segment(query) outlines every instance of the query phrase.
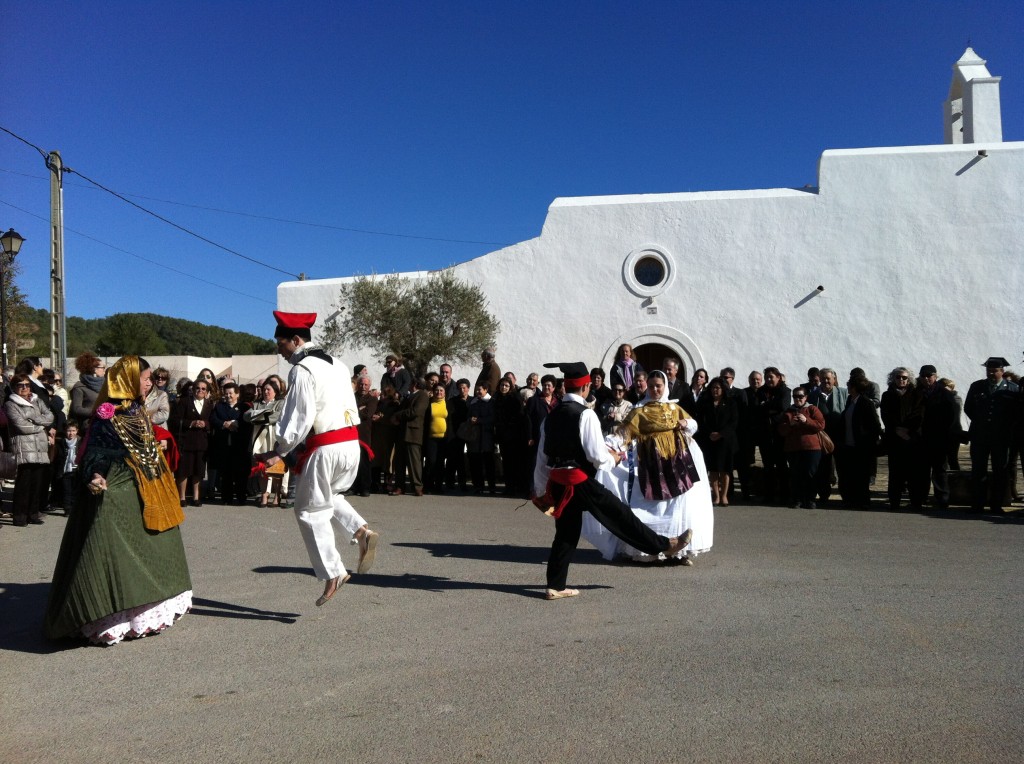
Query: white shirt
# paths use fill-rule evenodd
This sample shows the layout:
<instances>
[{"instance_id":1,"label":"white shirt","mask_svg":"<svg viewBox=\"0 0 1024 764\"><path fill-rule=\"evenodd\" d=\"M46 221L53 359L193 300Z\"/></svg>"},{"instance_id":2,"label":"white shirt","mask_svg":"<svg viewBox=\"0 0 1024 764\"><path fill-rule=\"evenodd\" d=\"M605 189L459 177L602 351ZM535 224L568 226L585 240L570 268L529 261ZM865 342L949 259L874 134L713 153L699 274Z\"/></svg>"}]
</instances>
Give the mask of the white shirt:
<instances>
[{"instance_id":1,"label":"white shirt","mask_svg":"<svg viewBox=\"0 0 1024 764\"><path fill-rule=\"evenodd\" d=\"M359 424L360 420L347 366L335 357L332 364L315 357L308 357L308 352L319 348L315 343L308 342L299 347L288 361L293 364L288 376L288 391L281 417L275 428L276 440L275 452L280 455L286 455L302 443L311 432L321 433Z\"/></svg>"}]
</instances>

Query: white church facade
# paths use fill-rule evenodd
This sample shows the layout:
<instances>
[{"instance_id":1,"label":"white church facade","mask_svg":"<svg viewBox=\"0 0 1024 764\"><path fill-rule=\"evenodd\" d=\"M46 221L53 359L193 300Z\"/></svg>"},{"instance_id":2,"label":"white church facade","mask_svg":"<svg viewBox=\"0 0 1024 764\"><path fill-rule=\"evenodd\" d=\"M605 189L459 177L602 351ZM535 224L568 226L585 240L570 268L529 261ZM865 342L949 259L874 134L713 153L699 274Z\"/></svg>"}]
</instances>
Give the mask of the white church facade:
<instances>
[{"instance_id":1,"label":"white church facade","mask_svg":"<svg viewBox=\"0 0 1024 764\"><path fill-rule=\"evenodd\" d=\"M551 204L540 236L451 267L458 277L481 286L501 326L495 352L500 366L523 377L546 361L584 360L588 365L610 367L617 347L628 342L657 366L668 353L682 358L685 376L701 366L715 375L722 366L734 366L741 384L750 370L777 365L793 384L802 381L809 366L834 366L842 378L856 365L882 384L893 366L932 364L962 387L983 376L982 361L990 355L1005 355L1015 366L1022 348L1022 243L1024 239L1024 142L1002 142L999 78L990 76L984 61L969 48L953 68L953 79L944 109L945 143L938 145L824 151L819 160L817 188L559 198ZM278 288L278 309L333 315L343 278L283 283ZM345 363L376 365L380 359L367 349L342 352ZM457 376L475 376L476 367L455 367Z\"/></svg>"}]
</instances>

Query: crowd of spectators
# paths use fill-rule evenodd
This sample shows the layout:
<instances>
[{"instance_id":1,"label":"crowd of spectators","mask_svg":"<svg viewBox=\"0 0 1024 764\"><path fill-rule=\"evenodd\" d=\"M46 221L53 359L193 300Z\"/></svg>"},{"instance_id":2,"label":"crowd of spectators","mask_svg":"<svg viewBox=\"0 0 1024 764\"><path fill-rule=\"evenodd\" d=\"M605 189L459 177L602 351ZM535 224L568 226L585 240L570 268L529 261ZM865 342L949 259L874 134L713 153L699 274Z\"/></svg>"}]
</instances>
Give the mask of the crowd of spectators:
<instances>
[{"instance_id":1,"label":"crowd of spectators","mask_svg":"<svg viewBox=\"0 0 1024 764\"><path fill-rule=\"evenodd\" d=\"M857 367L843 377L832 368L810 368L804 380L790 386L785 374L775 366L749 372L745 388L735 384L735 370L725 367L713 379L706 369L695 369L689 381L679 378L680 360L670 357L662 361L670 394L698 424L697 438L707 461L714 504L725 506L735 499L814 508L827 505L837 494L842 507L869 508L879 460L885 458L889 476L885 505L920 510L929 502L940 509L950 504L949 472L960 471L960 446L970 443L972 508L1001 511L1008 489L1017 497L1015 476L1024 426L1022 395L1003 358L986 361L987 378L974 382L963 401L954 383L926 364L916 377L903 366L891 371L884 390ZM418 379L395 354L387 357L383 376L376 381L366 366L356 366L354 380L363 421L361 437L370 446L357 493L411 494L465 492L529 496L542 421L562 398L560 378L529 372L522 387L513 372L502 373L492 351L486 350L476 379L453 379L450 363ZM647 393L647 371L635 360L630 345L620 346L610 371L594 367L588 405L595 410L606 434L623 423L634 405ZM962 429L962 412L971 417L970 431Z\"/></svg>"},{"instance_id":2,"label":"crowd of spectators","mask_svg":"<svg viewBox=\"0 0 1024 764\"><path fill-rule=\"evenodd\" d=\"M869 508L880 457L888 466L887 508L947 507L951 502L950 474L959 471L961 446L969 443L972 509L1001 512L1008 497L1017 500L1016 473L1024 437L1024 396L1004 358L988 358L985 378L973 382L962 400L955 384L927 364L915 375L903 366L889 373L884 390L858 367L849 371L843 384L834 368L810 368L805 380L791 386L784 373L774 366L748 373L746 387L735 384L735 370L725 367L715 377L697 368L688 382L678 376L680 360L669 357L662 361L670 396L699 424L696 437L706 458L714 503L723 507L738 499L811 508L827 505L836 493L844 508ZM412 373L397 355L388 355L379 380L364 365L357 366L352 380L359 409L362 457L352 494L498 493L525 498L530 495L542 423L562 398L562 379L530 372L521 387L514 372L502 372L492 351L485 350L476 379L455 379L450 363L421 377ZM276 373L254 384L239 384L208 369L173 382L167 369L156 368L145 394L146 412L172 445L181 505L201 506L203 502L289 506L287 468L252 476L252 455L270 450L287 394L286 382ZM43 523L43 513L58 508L73 512L78 458L107 366L88 351L75 359L78 381L68 392L59 373L44 368L39 357L24 358L7 376L0 428L7 459L0 463L14 483L11 519L18 526ZM594 367L588 403L610 435L647 392L647 371L635 360L630 345L622 345L609 371ZM962 412L971 420L967 432L962 428Z\"/></svg>"}]
</instances>

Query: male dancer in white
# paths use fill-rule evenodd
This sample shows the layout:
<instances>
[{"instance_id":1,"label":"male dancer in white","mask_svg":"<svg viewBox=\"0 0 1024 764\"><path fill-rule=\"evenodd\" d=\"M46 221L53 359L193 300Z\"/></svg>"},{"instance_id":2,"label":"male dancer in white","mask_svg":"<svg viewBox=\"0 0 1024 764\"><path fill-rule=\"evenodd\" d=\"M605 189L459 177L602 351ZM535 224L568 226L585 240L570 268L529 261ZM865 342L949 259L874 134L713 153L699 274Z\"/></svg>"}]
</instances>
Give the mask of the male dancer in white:
<instances>
[{"instance_id":1,"label":"male dancer in white","mask_svg":"<svg viewBox=\"0 0 1024 764\"><path fill-rule=\"evenodd\" d=\"M327 581L322 595L315 603L319 607L326 603L349 578L336 545L332 520L352 536L360 551L357 573L366 573L373 564L378 537L342 495L354 482L358 469L360 447L356 427L360 421L347 367L310 342L310 332L317 315L273 311L278 323L275 336L279 353L292 364L288 379L288 390L282 415L276 427L275 449L257 457L270 468L294 450L299 457L294 470L298 475L294 511L312 564L318 579Z\"/></svg>"}]
</instances>

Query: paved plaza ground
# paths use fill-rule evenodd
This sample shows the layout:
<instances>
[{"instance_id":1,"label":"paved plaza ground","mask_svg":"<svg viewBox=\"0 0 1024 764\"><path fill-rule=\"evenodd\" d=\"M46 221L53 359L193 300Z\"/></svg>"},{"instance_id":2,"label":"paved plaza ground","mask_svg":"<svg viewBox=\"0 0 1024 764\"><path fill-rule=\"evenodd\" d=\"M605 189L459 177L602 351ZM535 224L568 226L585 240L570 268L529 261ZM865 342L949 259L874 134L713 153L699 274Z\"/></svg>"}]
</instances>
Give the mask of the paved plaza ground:
<instances>
[{"instance_id":1,"label":"paved plaza ground","mask_svg":"<svg viewBox=\"0 0 1024 764\"><path fill-rule=\"evenodd\" d=\"M714 550L689 568L609 564L583 543L569 579L583 594L577 599L547 603L541 596L553 522L517 500L460 496L356 498L357 507L383 535L374 571L356 577L324 608L313 607L322 585L314 579L290 510L211 506L189 510L183 532L195 589L195 609L166 633L108 648L46 642L39 628L65 519L50 515L42 527L0 529L0 761L5 762L593 762L1014 762L1024 760L1024 578L1021 571L1024 525L1016 512L1003 517L952 513L933 515L735 506L717 510ZM356 547L345 546L346 563L355 564Z\"/></svg>"}]
</instances>

